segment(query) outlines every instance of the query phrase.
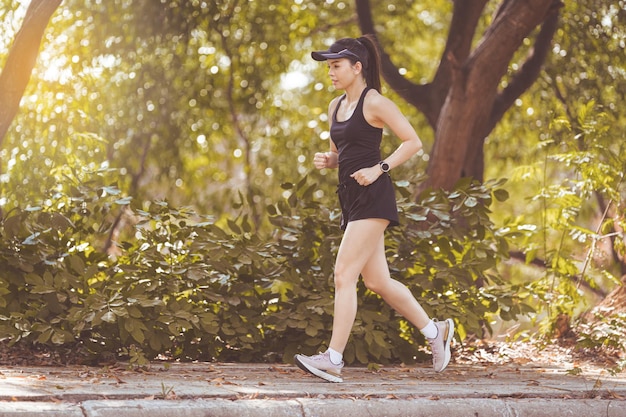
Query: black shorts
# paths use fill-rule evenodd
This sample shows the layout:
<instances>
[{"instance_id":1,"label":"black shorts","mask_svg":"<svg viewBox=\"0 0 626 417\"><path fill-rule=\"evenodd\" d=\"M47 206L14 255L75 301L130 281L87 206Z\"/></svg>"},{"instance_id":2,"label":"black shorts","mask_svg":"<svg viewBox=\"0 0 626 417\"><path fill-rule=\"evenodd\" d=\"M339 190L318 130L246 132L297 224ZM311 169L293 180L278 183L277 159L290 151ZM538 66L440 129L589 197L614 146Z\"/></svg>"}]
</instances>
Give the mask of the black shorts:
<instances>
[{"instance_id":1,"label":"black shorts","mask_svg":"<svg viewBox=\"0 0 626 417\"><path fill-rule=\"evenodd\" d=\"M337 191L342 212L341 223L341 229L344 231L350 221L373 218L377 218L389 220L389 226L395 226L399 225L399 220L394 187L390 176L384 173L373 183L368 186L361 186L355 180L351 179L344 183L339 183Z\"/></svg>"}]
</instances>

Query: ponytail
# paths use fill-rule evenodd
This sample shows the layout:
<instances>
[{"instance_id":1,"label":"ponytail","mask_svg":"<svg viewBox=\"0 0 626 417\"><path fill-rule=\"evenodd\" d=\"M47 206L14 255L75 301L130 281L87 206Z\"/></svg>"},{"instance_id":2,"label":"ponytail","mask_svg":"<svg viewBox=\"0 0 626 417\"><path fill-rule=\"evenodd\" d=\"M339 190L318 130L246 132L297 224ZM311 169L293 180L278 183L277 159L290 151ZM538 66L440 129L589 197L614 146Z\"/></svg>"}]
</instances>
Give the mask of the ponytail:
<instances>
[{"instance_id":1,"label":"ponytail","mask_svg":"<svg viewBox=\"0 0 626 417\"><path fill-rule=\"evenodd\" d=\"M367 49L368 55L368 63L367 67L363 69L365 72L365 78L367 85L380 93L381 92L380 65L380 56L375 37L371 34L367 34L357 39L357 41Z\"/></svg>"}]
</instances>

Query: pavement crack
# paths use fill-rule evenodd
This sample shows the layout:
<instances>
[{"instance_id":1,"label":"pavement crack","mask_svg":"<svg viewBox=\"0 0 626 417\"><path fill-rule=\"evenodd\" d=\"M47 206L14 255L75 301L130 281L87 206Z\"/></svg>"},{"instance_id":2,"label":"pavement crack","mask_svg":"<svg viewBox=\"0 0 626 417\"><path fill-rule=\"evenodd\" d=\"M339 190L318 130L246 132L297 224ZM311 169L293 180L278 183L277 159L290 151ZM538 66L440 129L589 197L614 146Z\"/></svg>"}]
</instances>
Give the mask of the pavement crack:
<instances>
[{"instance_id":1,"label":"pavement crack","mask_svg":"<svg viewBox=\"0 0 626 417\"><path fill-rule=\"evenodd\" d=\"M300 399L296 399L296 401L298 404L300 408L301 414L302 417L307 417L306 414L306 410L304 406L304 405Z\"/></svg>"}]
</instances>

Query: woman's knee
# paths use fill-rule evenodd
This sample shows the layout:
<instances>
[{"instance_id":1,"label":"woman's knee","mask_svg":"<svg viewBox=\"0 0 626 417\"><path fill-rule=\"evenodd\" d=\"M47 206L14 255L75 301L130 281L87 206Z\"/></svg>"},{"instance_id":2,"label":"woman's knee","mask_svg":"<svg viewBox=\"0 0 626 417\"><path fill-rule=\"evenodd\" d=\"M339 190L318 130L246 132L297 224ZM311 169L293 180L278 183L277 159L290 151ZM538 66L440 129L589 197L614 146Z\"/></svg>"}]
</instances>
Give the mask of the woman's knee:
<instances>
[{"instance_id":1,"label":"woman's knee","mask_svg":"<svg viewBox=\"0 0 626 417\"><path fill-rule=\"evenodd\" d=\"M338 266L335 268L334 277L335 289L341 289L353 287L356 287L358 280L358 273L356 276L348 271Z\"/></svg>"},{"instance_id":2,"label":"woman's knee","mask_svg":"<svg viewBox=\"0 0 626 417\"><path fill-rule=\"evenodd\" d=\"M384 292L385 293L388 286L387 280L383 279L364 279L364 283L367 289L379 295L384 296Z\"/></svg>"}]
</instances>

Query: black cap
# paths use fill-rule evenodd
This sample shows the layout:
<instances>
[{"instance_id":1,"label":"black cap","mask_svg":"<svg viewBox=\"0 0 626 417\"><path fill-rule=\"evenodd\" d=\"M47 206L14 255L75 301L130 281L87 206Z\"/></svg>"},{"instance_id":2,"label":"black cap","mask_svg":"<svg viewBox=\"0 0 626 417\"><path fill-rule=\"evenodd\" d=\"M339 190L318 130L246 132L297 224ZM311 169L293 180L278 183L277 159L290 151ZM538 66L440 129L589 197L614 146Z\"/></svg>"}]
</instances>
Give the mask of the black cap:
<instances>
[{"instance_id":1,"label":"black cap","mask_svg":"<svg viewBox=\"0 0 626 417\"><path fill-rule=\"evenodd\" d=\"M367 51L355 51L360 48L356 47L350 48L344 41L346 40L341 40L331 45L329 49L325 51L315 51L311 53L312 58L317 61L323 61L331 59L337 59L346 58L355 61L360 61L365 69L367 66ZM363 46L362 49L366 49ZM362 45L357 44L358 46Z\"/></svg>"}]
</instances>

